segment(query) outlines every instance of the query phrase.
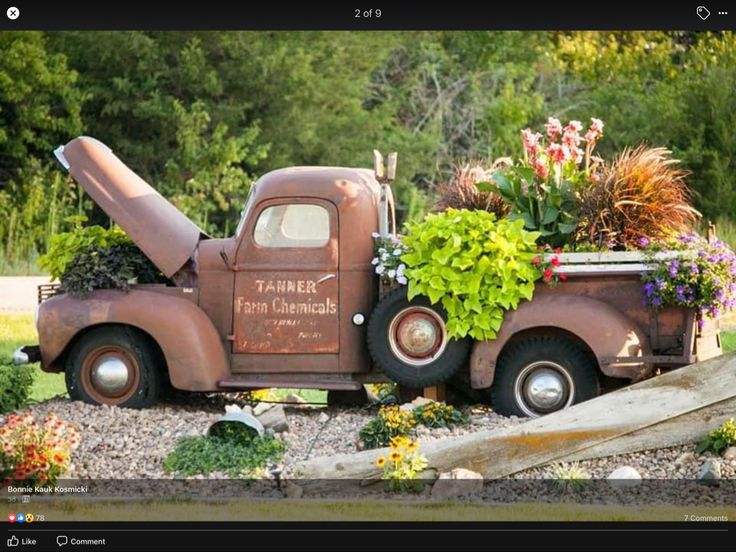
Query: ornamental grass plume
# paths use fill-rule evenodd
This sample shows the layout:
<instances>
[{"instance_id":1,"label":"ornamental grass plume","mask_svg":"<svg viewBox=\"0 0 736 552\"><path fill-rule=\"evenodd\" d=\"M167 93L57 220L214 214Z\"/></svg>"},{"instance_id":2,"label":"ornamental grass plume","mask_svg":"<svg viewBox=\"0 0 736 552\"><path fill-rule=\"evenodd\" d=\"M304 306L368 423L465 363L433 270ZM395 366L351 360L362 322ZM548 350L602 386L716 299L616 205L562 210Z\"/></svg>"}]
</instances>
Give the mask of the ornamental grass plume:
<instances>
[{"instance_id":1,"label":"ornamental grass plume","mask_svg":"<svg viewBox=\"0 0 736 552\"><path fill-rule=\"evenodd\" d=\"M701 216L691 205L692 194L685 182L688 172L679 167L679 160L672 158L670 151L665 148L641 145L634 149L626 148L603 170L602 178L581 189L581 221L575 241L613 248L636 248L651 241L660 241L677 233L689 231Z\"/></svg>"},{"instance_id":2,"label":"ornamental grass plume","mask_svg":"<svg viewBox=\"0 0 736 552\"><path fill-rule=\"evenodd\" d=\"M459 209L482 210L494 213L498 219L505 217L510 209L499 194L479 190L476 184L483 182L492 182L492 177L494 172L505 165L510 164L511 160L507 158L502 158L495 161L490 167L486 168L481 161L456 166L453 178L449 183L440 184L437 188L439 198L433 208L437 211L443 211L449 208Z\"/></svg>"}]
</instances>

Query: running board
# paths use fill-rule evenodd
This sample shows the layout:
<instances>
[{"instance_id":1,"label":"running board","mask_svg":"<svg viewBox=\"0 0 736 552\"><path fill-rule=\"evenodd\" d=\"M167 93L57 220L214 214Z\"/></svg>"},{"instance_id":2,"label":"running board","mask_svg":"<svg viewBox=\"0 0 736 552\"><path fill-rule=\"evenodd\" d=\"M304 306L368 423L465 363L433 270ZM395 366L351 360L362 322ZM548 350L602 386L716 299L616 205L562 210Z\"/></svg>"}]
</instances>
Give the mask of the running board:
<instances>
[{"instance_id":1,"label":"running board","mask_svg":"<svg viewBox=\"0 0 736 552\"><path fill-rule=\"evenodd\" d=\"M316 374L311 377L306 377L302 374L234 374L229 378L221 380L218 385L222 388L230 388L239 389L258 388L281 387L311 389L358 390L362 389L362 384L354 379L340 375L326 374Z\"/></svg>"}]
</instances>

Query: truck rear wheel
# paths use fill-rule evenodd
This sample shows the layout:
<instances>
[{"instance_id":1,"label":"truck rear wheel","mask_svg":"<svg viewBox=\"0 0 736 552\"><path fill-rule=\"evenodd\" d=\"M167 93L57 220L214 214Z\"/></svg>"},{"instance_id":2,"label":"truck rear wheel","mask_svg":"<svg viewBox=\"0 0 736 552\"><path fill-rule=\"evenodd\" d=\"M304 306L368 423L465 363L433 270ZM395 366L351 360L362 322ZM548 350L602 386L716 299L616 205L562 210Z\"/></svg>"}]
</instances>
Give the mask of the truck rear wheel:
<instances>
[{"instance_id":1,"label":"truck rear wheel","mask_svg":"<svg viewBox=\"0 0 736 552\"><path fill-rule=\"evenodd\" d=\"M470 348L470 339L456 340L448 338L445 326L446 314L440 305L432 305L426 297L419 296L408 302L405 287L393 291L380 301L371 315L367 330L367 345L373 361L391 379L401 385L416 388L421 388L438 384L448 380L467 360Z\"/></svg>"},{"instance_id":2,"label":"truck rear wheel","mask_svg":"<svg viewBox=\"0 0 736 552\"><path fill-rule=\"evenodd\" d=\"M491 405L498 414L536 417L566 408L572 405L598 396L600 391L596 366L590 354L572 340L551 336L522 339L510 345L500 356L497 363L494 380L490 390Z\"/></svg>"},{"instance_id":3,"label":"truck rear wheel","mask_svg":"<svg viewBox=\"0 0 736 552\"><path fill-rule=\"evenodd\" d=\"M92 404L105 404L133 408L145 408L155 403L159 395L161 384L161 376L154 348L145 337L133 328L118 325L96 328L91 330L80 338L73 346L67 359L65 376L68 393L73 400L80 400Z\"/></svg>"}]
</instances>

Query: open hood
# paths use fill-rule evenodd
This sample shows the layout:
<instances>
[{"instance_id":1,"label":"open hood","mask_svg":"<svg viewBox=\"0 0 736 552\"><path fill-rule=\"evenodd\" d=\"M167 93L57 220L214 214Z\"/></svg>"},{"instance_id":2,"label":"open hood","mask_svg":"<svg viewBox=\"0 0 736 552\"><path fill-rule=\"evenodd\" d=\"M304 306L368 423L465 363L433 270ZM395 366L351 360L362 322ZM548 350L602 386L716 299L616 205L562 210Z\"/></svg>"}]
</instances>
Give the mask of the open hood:
<instances>
[{"instance_id":1,"label":"open hood","mask_svg":"<svg viewBox=\"0 0 736 552\"><path fill-rule=\"evenodd\" d=\"M151 261L169 278L177 272L192 256L200 239L207 237L205 233L159 193L131 170L104 144L91 137L79 137L58 148L54 152L57 158L79 184L111 219L121 227Z\"/></svg>"}]
</instances>

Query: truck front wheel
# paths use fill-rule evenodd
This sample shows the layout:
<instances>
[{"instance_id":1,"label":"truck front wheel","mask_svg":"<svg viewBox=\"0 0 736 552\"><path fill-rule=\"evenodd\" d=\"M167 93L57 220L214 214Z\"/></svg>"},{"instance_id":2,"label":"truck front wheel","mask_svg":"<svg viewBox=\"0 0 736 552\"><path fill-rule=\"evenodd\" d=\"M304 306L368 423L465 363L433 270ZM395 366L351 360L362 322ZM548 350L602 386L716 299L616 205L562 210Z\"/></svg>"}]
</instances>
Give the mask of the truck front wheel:
<instances>
[{"instance_id":1,"label":"truck front wheel","mask_svg":"<svg viewBox=\"0 0 736 552\"><path fill-rule=\"evenodd\" d=\"M599 382L596 367L590 354L572 340L563 338L551 337L532 337L520 340L512 344L502 352L497 363L494 380L490 390L491 405L498 414L536 417L566 408L572 405L599 396Z\"/></svg>"},{"instance_id":2,"label":"truck front wheel","mask_svg":"<svg viewBox=\"0 0 736 552\"><path fill-rule=\"evenodd\" d=\"M373 361L392 380L402 385L415 388L423 388L441 383L449 379L467 360L470 348L470 341L449 339L446 332L445 323L446 316L441 306L431 304L426 297L416 297L410 301L407 300L405 287L393 291L380 301L371 315L367 330L367 345Z\"/></svg>"},{"instance_id":3,"label":"truck front wheel","mask_svg":"<svg viewBox=\"0 0 736 552\"><path fill-rule=\"evenodd\" d=\"M73 400L80 400L92 404L105 404L133 408L145 408L155 403L160 392L161 376L154 349L145 337L134 329L124 326L105 326L90 330L74 344L68 356L65 369L65 376L68 393Z\"/></svg>"}]
</instances>

